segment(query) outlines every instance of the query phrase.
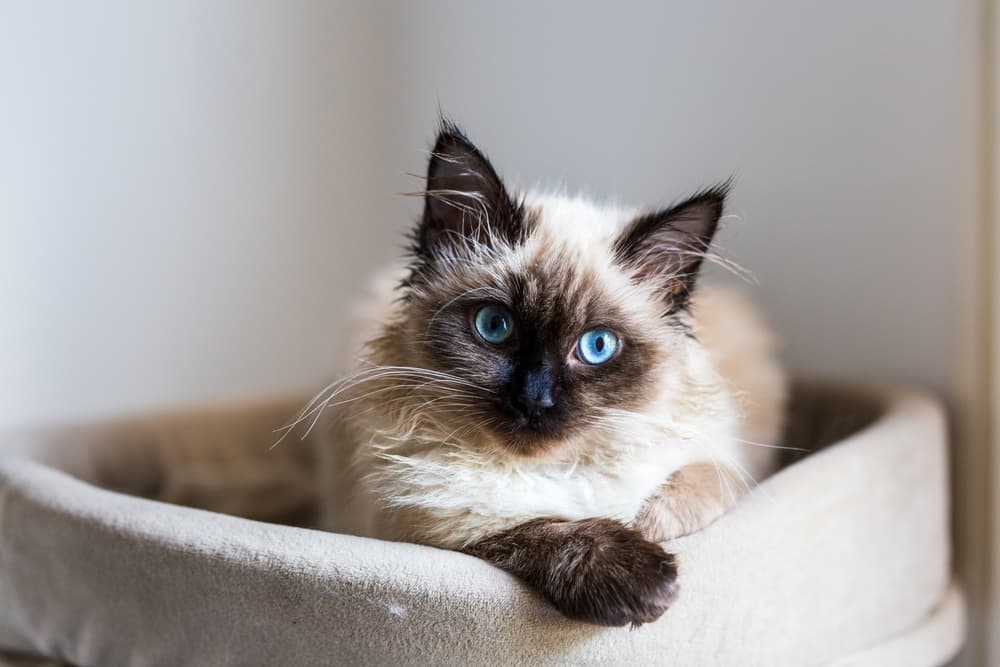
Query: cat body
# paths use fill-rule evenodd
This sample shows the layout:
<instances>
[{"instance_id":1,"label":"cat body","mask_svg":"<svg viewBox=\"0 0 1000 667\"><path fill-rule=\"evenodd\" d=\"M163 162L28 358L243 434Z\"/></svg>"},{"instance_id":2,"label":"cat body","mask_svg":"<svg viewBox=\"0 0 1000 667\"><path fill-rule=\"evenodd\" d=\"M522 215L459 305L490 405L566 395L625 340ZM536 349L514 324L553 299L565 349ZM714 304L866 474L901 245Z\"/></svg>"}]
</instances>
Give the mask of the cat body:
<instances>
[{"instance_id":1,"label":"cat body","mask_svg":"<svg viewBox=\"0 0 1000 667\"><path fill-rule=\"evenodd\" d=\"M785 380L772 355L773 339L753 309L736 292L693 285L722 209L723 188L704 191L665 211L644 212L551 194L510 195L487 160L456 128L445 126L438 138L429 169L424 217L416 233L412 263L381 276L359 312L356 330L360 352L352 373L327 389L303 414L323 414L323 496L328 500L324 526L335 531L462 550L483 557L533 583L568 616L613 626L656 619L676 592L674 563L655 543L699 528L721 514L749 484L772 471L775 451L764 446L779 437Z\"/></svg>"},{"instance_id":2,"label":"cat body","mask_svg":"<svg viewBox=\"0 0 1000 667\"><path fill-rule=\"evenodd\" d=\"M408 431L393 415L380 415L365 399L338 407L332 416L330 443L324 445L324 526L330 530L379 538L415 541L452 549L542 515L578 519L600 516L633 523L646 502L673 472L697 462L717 464L737 479L723 478L723 493L737 495L772 471L776 450L762 445L776 442L781 424L780 408L784 399L784 376L771 357L772 337L741 293L725 288L700 287L693 297L692 314L699 341L684 341L694 349L684 355L687 379L665 378L664 383L676 382L689 400L679 403L672 397L665 406L652 399L641 412L596 433L581 436L573 445L539 457L513 457L490 441L473 445L466 440L445 439L440 431ZM407 269L393 269L378 278L354 325L358 336L357 349L375 336L383 324L399 317L398 287ZM699 315L714 324L721 321L731 328L709 334L699 322ZM380 359L383 366L405 366L401 359Z\"/></svg>"}]
</instances>

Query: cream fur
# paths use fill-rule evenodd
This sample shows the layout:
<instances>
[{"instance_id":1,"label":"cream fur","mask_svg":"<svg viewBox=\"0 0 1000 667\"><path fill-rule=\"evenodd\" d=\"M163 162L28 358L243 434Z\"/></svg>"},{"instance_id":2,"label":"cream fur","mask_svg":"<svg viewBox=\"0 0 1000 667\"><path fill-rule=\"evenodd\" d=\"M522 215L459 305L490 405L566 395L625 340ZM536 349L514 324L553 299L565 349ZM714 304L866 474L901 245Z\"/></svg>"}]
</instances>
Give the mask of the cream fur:
<instances>
[{"instance_id":1,"label":"cream fur","mask_svg":"<svg viewBox=\"0 0 1000 667\"><path fill-rule=\"evenodd\" d=\"M546 516L577 519L603 516L633 523L645 504L675 471L702 461L738 470L746 487L771 472L775 450L742 442L774 443L778 436L785 393L784 376L773 357L773 338L749 303L734 291L704 287L695 292L691 310L697 341L666 330L652 286L638 285L611 260L611 242L636 211L600 206L583 199L531 194L526 205L537 215L538 225L526 243L510 252L488 253L476 258L487 275L545 262L578 261L617 300L674 342L657 377L655 398L639 410L601 413L597 425L543 458L514 456L486 432L456 432L446 418L438 419L420 403L387 405L392 388L336 406L321 443L327 462L322 492L329 500L325 525L333 530L390 539L404 539L453 549L534 518ZM356 322L357 349L397 319L400 306L393 289L402 275L397 267L379 277ZM408 365L397 359L373 358L354 366L364 371L366 361L385 366ZM728 483L728 475L719 474L719 484Z\"/></svg>"}]
</instances>

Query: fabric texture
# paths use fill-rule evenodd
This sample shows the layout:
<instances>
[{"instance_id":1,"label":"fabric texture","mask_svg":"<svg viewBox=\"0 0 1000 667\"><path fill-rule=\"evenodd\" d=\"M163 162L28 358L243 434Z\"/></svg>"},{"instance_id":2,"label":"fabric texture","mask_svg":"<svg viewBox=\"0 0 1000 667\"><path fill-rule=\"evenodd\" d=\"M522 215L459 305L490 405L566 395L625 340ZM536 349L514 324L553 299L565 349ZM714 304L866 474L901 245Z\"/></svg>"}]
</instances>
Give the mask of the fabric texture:
<instances>
[{"instance_id":1,"label":"fabric texture","mask_svg":"<svg viewBox=\"0 0 1000 667\"><path fill-rule=\"evenodd\" d=\"M661 620L636 630L594 627L566 620L530 588L486 563L455 552L328 533L288 524L310 525L316 505L316 463L311 451L292 439L272 449L274 432L302 402L297 398L136 418L91 426L33 430L9 435L0 444L0 651L36 655L80 665L491 665L495 664L846 665L941 665L961 646L963 625L961 593L950 584L945 424L940 406L926 396L899 388L798 385L786 444L818 450L793 462L744 497L734 509L706 529L666 545L679 556L681 594Z\"/></svg>"}]
</instances>

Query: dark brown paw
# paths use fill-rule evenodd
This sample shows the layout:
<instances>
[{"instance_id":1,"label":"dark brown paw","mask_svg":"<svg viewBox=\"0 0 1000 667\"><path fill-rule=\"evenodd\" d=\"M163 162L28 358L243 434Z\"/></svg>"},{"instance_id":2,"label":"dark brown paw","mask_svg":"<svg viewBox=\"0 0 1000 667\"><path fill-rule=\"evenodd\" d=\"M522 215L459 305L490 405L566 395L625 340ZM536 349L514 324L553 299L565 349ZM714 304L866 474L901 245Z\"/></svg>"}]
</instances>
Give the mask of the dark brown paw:
<instances>
[{"instance_id":1,"label":"dark brown paw","mask_svg":"<svg viewBox=\"0 0 1000 667\"><path fill-rule=\"evenodd\" d=\"M675 559L658 545L645 539L639 531L609 519L593 519L574 521L539 519L525 523L466 547L466 552L489 561L521 578L533 586L569 618L605 626L639 625L656 620L668 607L678 592Z\"/></svg>"},{"instance_id":2,"label":"dark brown paw","mask_svg":"<svg viewBox=\"0 0 1000 667\"><path fill-rule=\"evenodd\" d=\"M595 519L566 523L562 527L567 533L558 558L542 591L567 617L604 626L640 625L655 620L663 614L675 597L678 589L676 564L673 556L656 544L645 539L640 532L612 520Z\"/></svg>"}]
</instances>

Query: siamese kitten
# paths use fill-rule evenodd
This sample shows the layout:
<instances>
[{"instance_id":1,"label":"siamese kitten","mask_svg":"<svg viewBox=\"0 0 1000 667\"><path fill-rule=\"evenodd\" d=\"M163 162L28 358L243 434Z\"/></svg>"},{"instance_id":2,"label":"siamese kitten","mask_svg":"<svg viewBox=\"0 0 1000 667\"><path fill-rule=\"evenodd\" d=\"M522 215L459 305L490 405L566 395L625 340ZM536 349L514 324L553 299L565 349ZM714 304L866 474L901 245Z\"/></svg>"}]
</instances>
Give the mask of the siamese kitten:
<instances>
[{"instance_id":1,"label":"siamese kitten","mask_svg":"<svg viewBox=\"0 0 1000 667\"><path fill-rule=\"evenodd\" d=\"M704 190L664 210L633 211L555 195L517 194L507 189L486 157L455 126L443 123L429 163L423 215L415 231L409 266L383 276L357 322L365 346L352 374L320 393L299 419L318 419L325 409L323 495L329 500L324 527L336 531L456 549L481 557L529 582L568 617L603 625L641 624L659 618L677 592L675 559L656 544L704 527L733 504L741 490L772 470L772 449L747 444L774 442L779 432L785 388L783 374L771 355L771 337L755 312L736 294L694 286L722 212L727 185Z\"/></svg>"}]
</instances>

